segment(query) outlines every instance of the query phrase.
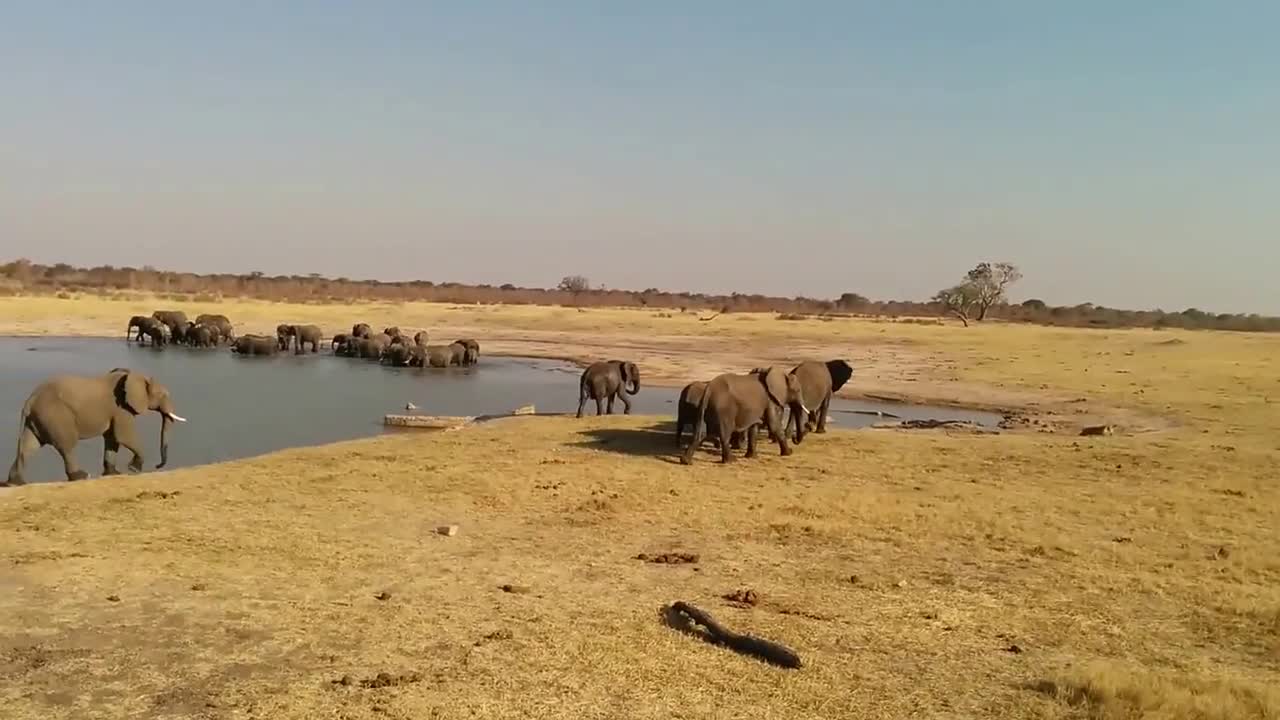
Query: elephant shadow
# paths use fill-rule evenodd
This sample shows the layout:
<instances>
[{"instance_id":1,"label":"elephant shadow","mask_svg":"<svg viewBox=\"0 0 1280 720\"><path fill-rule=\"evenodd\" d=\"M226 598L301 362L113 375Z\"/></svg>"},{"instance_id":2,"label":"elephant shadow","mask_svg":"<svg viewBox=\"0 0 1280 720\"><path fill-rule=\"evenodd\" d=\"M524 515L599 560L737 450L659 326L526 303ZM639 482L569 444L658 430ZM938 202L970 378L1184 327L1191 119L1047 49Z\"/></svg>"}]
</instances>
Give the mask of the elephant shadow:
<instances>
[{"instance_id":1,"label":"elephant shadow","mask_svg":"<svg viewBox=\"0 0 1280 720\"><path fill-rule=\"evenodd\" d=\"M582 430L579 434L584 439L569 444L573 446L633 456L661 458L673 464L679 464L679 457L682 450L675 443L675 421L665 421L643 428L615 428L601 427Z\"/></svg>"}]
</instances>

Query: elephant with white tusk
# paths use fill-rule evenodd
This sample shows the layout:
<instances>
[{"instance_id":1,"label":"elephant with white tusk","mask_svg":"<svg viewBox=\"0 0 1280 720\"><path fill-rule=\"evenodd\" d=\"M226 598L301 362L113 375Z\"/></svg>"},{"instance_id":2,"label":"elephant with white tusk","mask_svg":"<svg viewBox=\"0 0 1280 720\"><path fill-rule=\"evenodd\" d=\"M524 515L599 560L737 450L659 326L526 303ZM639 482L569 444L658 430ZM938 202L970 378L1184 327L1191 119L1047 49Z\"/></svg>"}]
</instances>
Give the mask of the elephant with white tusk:
<instances>
[{"instance_id":1,"label":"elephant with white tusk","mask_svg":"<svg viewBox=\"0 0 1280 720\"><path fill-rule=\"evenodd\" d=\"M149 376L124 368L116 368L101 376L62 375L53 377L37 387L28 398L22 410L16 456L8 473L7 485L24 485L23 468L28 457L44 445L53 445L63 460L68 481L84 479L88 475L78 467L73 451L80 440L102 435L104 440L103 475L118 474L115 464L117 450L122 446L134 454L128 468L138 473L143 469L142 444L137 436L134 417L148 411L158 411L162 417L160 448L161 459L157 469L167 465L169 427L172 422L187 422L175 413L171 395L166 387Z\"/></svg>"},{"instance_id":2,"label":"elephant with white tusk","mask_svg":"<svg viewBox=\"0 0 1280 720\"><path fill-rule=\"evenodd\" d=\"M853 375L853 368L846 360L837 359L824 362L810 361L801 363L791 370L790 374L796 376L800 382L802 398L805 406L814 412L806 417L799 417L792 406L786 425L788 436L797 444L801 443L807 432L825 433L830 403L834 392L839 391Z\"/></svg>"},{"instance_id":3,"label":"elephant with white tusk","mask_svg":"<svg viewBox=\"0 0 1280 720\"><path fill-rule=\"evenodd\" d=\"M756 455L756 439L758 426L763 423L779 445L781 455L786 456L792 452L782 425L783 412L789 407L803 416L808 413L803 401L799 377L773 366L743 375L727 374L721 375L710 381L704 390L694 422L694 436L681 458L681 463L690 464L708 432L707 428L712 428L721 440L720 445L722 462L731 462L731 439L736 432L744 432L747 443L746 458Z\"/></svg>"}]
</instances>

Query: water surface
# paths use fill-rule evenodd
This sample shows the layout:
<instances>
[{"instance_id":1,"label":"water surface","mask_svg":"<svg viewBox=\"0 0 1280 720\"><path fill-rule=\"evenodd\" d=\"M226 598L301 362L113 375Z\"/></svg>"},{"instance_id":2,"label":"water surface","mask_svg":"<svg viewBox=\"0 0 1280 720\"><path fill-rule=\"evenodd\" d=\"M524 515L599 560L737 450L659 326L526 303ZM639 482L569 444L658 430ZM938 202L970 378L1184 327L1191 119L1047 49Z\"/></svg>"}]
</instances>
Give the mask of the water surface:
<instances>
[{"instance_id":1,"label":"water surface","mask_svg":"<svg viewBox=\"0 0 1280 720\"><path fill-rule=\"evenodd\" d=\"M568 363L540 359L484 356L475 367L439 369L388 368L371 361L320 354L239 357L225 348L203 350L173 347L156 350L113 339L53 338L0 338L0 429L8 422L11 431L0 431L0 467L6 474L13 457L19 412L34 386L55 374L100 374L116 367L127 367L150 374L171 389L177 412L190 420L171 429L170 466L174 468L252 456L290 447L308 446L384 433L382 416L402 411L411 401L421 413L437 415L476 415L505 413L521 405L534 404L539 412L576 412L580 369ZM840 411L879 410L907 418L965 419L990 425L1000 420L993 414L954 409L838 400L832 403L833 426L862 427L881 418ZM633 414L673 415L678 389L643 386L633 399ZM52 447L44 447L25 468L28 483L64 478L60 457ZM159 460L159 417L153 412L138 418L149 472ZM81 440L76 452L83 468L96 478L101 472L102 439ZM116 465L123 471L132 455L122 449ZM587 413L594 413L594 402L588 401Z\"/></svg>"}]
</instances>

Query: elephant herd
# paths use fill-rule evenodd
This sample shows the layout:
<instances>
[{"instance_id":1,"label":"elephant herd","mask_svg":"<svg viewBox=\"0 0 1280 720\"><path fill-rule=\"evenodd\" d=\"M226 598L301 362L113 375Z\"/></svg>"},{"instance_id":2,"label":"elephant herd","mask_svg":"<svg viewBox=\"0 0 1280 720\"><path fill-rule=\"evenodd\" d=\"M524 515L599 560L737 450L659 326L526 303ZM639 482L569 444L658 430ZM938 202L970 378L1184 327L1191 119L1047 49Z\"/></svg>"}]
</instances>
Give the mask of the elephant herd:
<instances>
[{"instance_id":1,"label":"elephant herd","mask_svg":"<svg viewBox=\"0 0 1280 720\"><path fill-rule=\"evenodd\" d=\"M380 333L374 334L367 323L354 324L351 334L337 334L331 340L330 345L335 355L377 360L383 364L393 366L442 368L452 366L469 366L478 363L479 345L475 339L459 339L449 344L429 344L427 331L420 331L410 337L394 326L386 328Z\"/></svg>"},{"instance_id":2,"label":"elephant herd","mask_svg":"<svg viewBox=\"0 0 1280 720\"><path fill-rule=\"evenodd\" d=\"M141 345L149 340L152 345L161 347L172 343L194 347L214 347L225 341L229 343L235 340L234 328L226 316L218 314L200 314L192 323L183 311L155 311L151 316L131 316L126 332L126 338L132 338Z\"/></svg>"},{"instance_id":3,"label":"elephant herd","mask_svg":"<svg viewBox=\"0 0 1280 720\"><path fill-rule=\"evenodd\" d=\"M275 336L248 333L237 337L230 321L223 315L201 314L192 323L183 311L160 310L149 316L132 316L127 327L126 336L141 344L150 344L156 347L174 344L200 348L227 344L233 353L249 356L270 356L293 348L296 354L318 353L323 344L323 332L317 325L279 324ZM479 361L479 343L473 339L460 339L448 344L430 345L426 331L419 331L410 337L393 325L375 334L368 323L356 323L350 333L335 334L328 345L335 355L376 360L390 366L427 367L471 366Z\"/></svg>"},{"instance_id":4,"label":"elephant herd","mask_svg":"<svg viewBox=\"0 0 1280 720\"><path fill-rule=\"evenodd\" d=\"M740 449L743 438L747 441L746 458L756 455L756 439L760 426L764 425L771 441L777 442L782 456L791 455L791 443L800 444L807 432L824 433L831 399L852 377L853 369L846 360L837 359L825 362L811 361L803 362L788 371L778 367L757 368L746 374L722 374L709 381L691 382L682 389L678 400L675 439L679 447L686 426L692 430L694 436L681 457L682 464L691 464L697 450L705 440L710 440L720 449L722 462L732 461L731 449ZM596 414L613 413L615 400L621 400L626 415L632 410L629 398L639 392L639 370L633 362L612 360L594 363L585 369L580 380L577 417L581 419L588 399L595 400Z\"/></svg>"}]
</instances>

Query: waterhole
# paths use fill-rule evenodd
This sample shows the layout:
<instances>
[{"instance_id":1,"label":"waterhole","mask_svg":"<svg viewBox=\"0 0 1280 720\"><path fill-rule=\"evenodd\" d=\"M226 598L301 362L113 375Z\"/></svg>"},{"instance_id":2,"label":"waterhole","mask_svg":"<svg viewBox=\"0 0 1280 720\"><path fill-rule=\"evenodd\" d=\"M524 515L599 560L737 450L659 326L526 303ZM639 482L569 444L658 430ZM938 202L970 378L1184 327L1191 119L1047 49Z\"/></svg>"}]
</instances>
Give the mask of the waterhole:
<instances>
[{"instance_id":1,"label":"waterhole","mask_svg":"<svg viewBox=\"0 0 1280 720\"><path fill-rule=\"evenodd\" d=\"M483 355L476 367L440 369L389 368L372 361L318 354L239 357L224 348L202 350L171 346L158 351L116 339L47 338L0 338L0 428L8 422L10 431L0 430L3 470L12 462L21 407L37 384L56 374L99 374L120 366L148 373L170 388L178 412L190 421L171 430L169 469L253 456L291 447L310 446L384 433L383 415L403 412L409 402L421 413L435 415L478 415L506 413L519 406L534 404L539 412L576 412L580 369L568 363L540 359ZM880 411L901 417L967 420L990 426L1000 421L999 415L949 408L835 400L830 407L833 427L863 427L883 418L851 411ZM641 365L642 389L633 399L633 413L674 416L678 389L644 385ZM63 479L61 458L52 447L45 447L28 463L25 474L28 483ZM146 445L147 471L159 461L159 417L153 412L139 418L138 428ZM101 471L102 439L81 440L76 450L82 467L96 477ZM123 470L131 456L123 451L117 465ZM594 414L594 402L588 402L587 413Z\"/></svg>"}]
</instances>

